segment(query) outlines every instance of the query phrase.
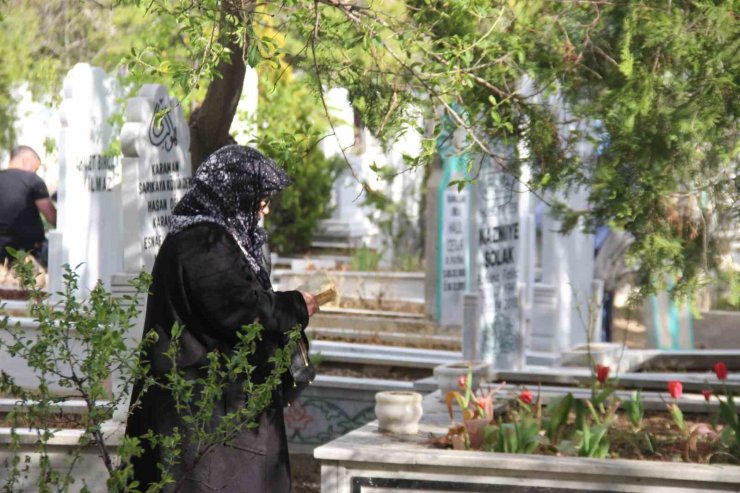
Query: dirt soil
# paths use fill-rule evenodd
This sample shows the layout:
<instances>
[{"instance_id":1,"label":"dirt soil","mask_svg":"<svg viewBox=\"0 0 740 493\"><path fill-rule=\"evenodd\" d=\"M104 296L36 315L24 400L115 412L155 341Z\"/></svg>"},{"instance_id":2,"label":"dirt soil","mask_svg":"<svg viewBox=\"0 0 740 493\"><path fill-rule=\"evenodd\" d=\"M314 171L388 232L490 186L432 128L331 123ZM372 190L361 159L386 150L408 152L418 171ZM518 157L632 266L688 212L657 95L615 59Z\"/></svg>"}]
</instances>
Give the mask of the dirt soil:
<instances>
[{"instance_id":1,"label":"dirt soil","mask_svg":"<svg viewBox=\"0 0 740 493\"><path fill-rule=\"evenodd\" d=\"M686 461L686 453L691 462L725 462L731 458L719 441L719 434L724 427L719 426L716 432L711 429L711 425L706 427L701 425L709 425L707 416L697 415L685 415L685 421L688 430L696 429L705 431L702 433L697 432L696 450L687 450L687 440L680 434L680 430L670 417L663 413L646 413L641 430L637 435L633 432L632 426L627 416L619 416L610 433L611 451L611 456L617 458L673 462L678 461ZM734 463L740 463L739 458L735 458Z\"/></svg>"},{"instance_id":2,"label":"dirt soil","mask_svg":"<svg viewBox=\"0 0 740 493\"><path fill-rule=\"evenodd\" d=\"M309 454L291 454L290 459L292 482L292 489L293 493L320 493L321 485L320 462L314 458Z\"/></svg>"},{"instance_id":3,"label":"dirt soil","mask_svg":"<svg viewBox=\"0 0 740 493\"><path fill-rule=\"evenodd\" d=\"M7 286L3 285L4 286L0 286L0 300L24 300L28 299L28 294L27 292L16 287Z\"/></svg>"},{"instance_id":4,"label":"dirt soil","mask_svg":"<svg viewBox=\"0 0 740 493\"><path fill-rule=\"evenodd\" d=\"M442 343L436 342L432 339L426 340L390 340L381 336L379 333L367 333L361 337L357 336L349 337L321 335L314 337L319 340L342 342L350 342L366 344L423 349L451 350L452 351L461 349L459 344Z\"/></svg>"},{"instance_id":5,"label":"dirt soil","mask_svg":"<svg viewBox=\"0 0 740 493\"><path fill-rule=\"evenodd\" d=\"M720 436L724 427L719 425L713 430L706 415L684 415L686 426L689 434L694 433L695 447L687 448L687 438L666 412L646 412L638 430L634 429L627 415L621 413L617 415L608 432L610 446L608 458L612 458L668 462L719 463L740 464L740 458L729 453L726 446L721 443ZM576 449L565 451L563 447L558 448L541 444L535 453L539 455L560 456L578 456ZM572 414L562 436L572 436L574 418ZM440 447L446 442L441 436L434 440L434 446ZM507 423L507 414L502 417ZM446 448L453 448L448 443ZM560 441L561 446L566 442Z\"/></svg>"},{"instance_id":6,"label":"dirt soil","mask_svg":"<svg viewBox=\"0 0 740 493\"><path fill-rule=\"evenodd\" d=\"M339 363L323 362L318 365L317 372L321 375L328 375L367 378L386 379L408 381L413 381L431 376L433 371L429 369L412 368L389 366L367 365L353 365L345 363Z\"/></svg>"},{"instance_id":7,"label":"dirt soil","mask_svg":"<svg viewBox=\"0 0 740 493\"><path fill-rule=\"evenodd\" d=\"M46 426L41 426L53 429L61 428L78 429L84 429L83 416L79 414L74 414L52 413L47 416ZM35 429L41 422L40 418L30 419L28 415L20 414L16 415L14 419L9 417L8 413L0 413L0 427L15 427L21 429L26 428L31 429Z\"/></svg>"},{"instance_id":8,"label":"dirt soil","mask_svg":"<svg viewBox=\"0 0 740 493\"><path fill-rule=\"evenodd\" d=\"M369 299L361 298L340 298L338 306L341 308L348 308L374 310L423 314L425 311L425 305L421 303L416 303L394 300L379 298L373 298Z\"/></svg>"}]
</instances>

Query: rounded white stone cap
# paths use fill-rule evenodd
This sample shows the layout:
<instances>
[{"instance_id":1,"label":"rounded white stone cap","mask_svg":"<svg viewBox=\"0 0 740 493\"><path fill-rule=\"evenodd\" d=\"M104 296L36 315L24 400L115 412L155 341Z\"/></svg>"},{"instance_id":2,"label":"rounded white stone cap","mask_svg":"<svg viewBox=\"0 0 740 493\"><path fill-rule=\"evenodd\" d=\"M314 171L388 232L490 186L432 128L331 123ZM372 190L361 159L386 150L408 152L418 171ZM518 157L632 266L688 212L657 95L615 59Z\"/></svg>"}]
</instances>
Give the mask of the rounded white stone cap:
<instances>
[{"instance_id":1,"label":"rounded white stone cap","mask_svg":"<svg viewBox=\"0 0 740 493\"><path fill-rule=\"evenodd\" d=\"M375 394L375 399L377 403L399 404L404 403L420 404L422 401L422 395L416 392L408 391L383 391Z\"/></svg>"}]
</instances>

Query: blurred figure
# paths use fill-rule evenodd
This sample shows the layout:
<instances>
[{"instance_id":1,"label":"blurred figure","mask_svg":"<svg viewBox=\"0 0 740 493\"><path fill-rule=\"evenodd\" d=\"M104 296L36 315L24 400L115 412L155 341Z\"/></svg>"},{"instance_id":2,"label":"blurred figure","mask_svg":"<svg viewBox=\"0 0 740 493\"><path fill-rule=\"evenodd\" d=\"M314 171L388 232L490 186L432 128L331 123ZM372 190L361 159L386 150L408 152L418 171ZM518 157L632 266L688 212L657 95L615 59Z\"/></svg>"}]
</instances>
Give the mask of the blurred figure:
<instances>
[{"instance_id":1,"label":"blurred figure","mask_svg":"<svg viewBox=\"0 0 740 493\"><path fill-rule=\"evenodd\" d=\"M611 342L613 335L614 297L617 289L626 284L635 271L626 265L626 258L630 245L634 242L634 238L629 233L612 229L607 226L602 226L597 229L594 239L595 246L594 278L602 280L604 284L604 294L602 312L602 341Z\"/></svg>"},{"instance_id":2,"label":"blurred figure","mask_svg":"<svg viewBox=\"0 0 740 493\"><path fill-rule=\"evenodd\" d=\"M43 180L36 174L41 164L38 154L30 147L21 145L11 151L8 169L0 171L0 263L4 263L9 257L6 247L28 251L45 267L47 266L48 253L43 224L39 213L43 214L47 221L54 227L56 226L56 209L49 196L48 190Z\"/></svg>"}]
</instances>

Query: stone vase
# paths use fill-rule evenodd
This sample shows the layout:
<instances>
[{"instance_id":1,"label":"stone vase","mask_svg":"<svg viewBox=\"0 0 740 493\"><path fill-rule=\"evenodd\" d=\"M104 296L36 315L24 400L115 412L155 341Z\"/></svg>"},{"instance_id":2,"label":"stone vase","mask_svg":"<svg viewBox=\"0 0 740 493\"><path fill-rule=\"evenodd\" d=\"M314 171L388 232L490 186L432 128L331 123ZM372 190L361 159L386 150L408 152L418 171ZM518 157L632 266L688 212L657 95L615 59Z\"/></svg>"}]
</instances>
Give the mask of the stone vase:
<instances>
[{"instance_id":1,"label":"stone vase","mask_svg":"<svg viewBox=\"0 0 740 493\"><path fill-rule=\"evenodd\" d=\"M407 391L384 391L375 394L376 405L375 406L375 414L378 419L379 430L397 434L416 434L418 431L418 424L422 415L422 397L419 393Z\"/></svg>"},{"instance_id":2,"label":"stone vase","mask_svg":"<svg viewBox=\"0 0 740 493\"><path fill-rule=\"evenodd\" d=\"M474 391L480 388L481 384L485 383L489 375L490 367L488 363L481 361L463 361L438 366L434 368L434 376L441 393L441 399L444 400L447 393L454 390L460 390L459 382L460 378L467 375L470 368L472 371L472 378L471 389Z\"/></svg>"}]
</instances>

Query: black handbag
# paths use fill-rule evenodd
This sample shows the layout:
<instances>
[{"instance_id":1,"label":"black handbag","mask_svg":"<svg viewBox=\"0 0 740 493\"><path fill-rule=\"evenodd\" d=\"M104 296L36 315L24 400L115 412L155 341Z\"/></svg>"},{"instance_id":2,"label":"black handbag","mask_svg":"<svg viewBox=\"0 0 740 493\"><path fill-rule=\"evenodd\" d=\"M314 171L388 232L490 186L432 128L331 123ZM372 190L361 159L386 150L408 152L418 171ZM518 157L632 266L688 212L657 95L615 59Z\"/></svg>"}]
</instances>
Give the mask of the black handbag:
<instances>
[{"instance_id":1,"label":"black handbag","mask_svg":"<svg viewBox=\"0 0 740 493\"><path fill-rule=\"evenodd\" d=\"M290 356L290 363L287 371L282 376L282 402L284 406L290 406L307 387L312 383L316 376L316 368L311 362L309 356L309 342L307 337L303 331L301 331L301 336L298 340L295 348Z\"/></svg>"},{"instance_id":2,"label":"black handbag","mask_svg":"<svg viewBox=\"0 0 740 493\"><path fill-rule=\"evenodd\" d=\"M289 369L283 374L282 383L282 400L284 405L290 406L298 397L313 381L316 377L317 372L315 366L311 363L309 355L309 341L304 331L301 331L301 335L291 355ZM335 299L337 295L336 289L332 286L315 296L316 301L320 306Z\"/></svg>"}]
</instances>

